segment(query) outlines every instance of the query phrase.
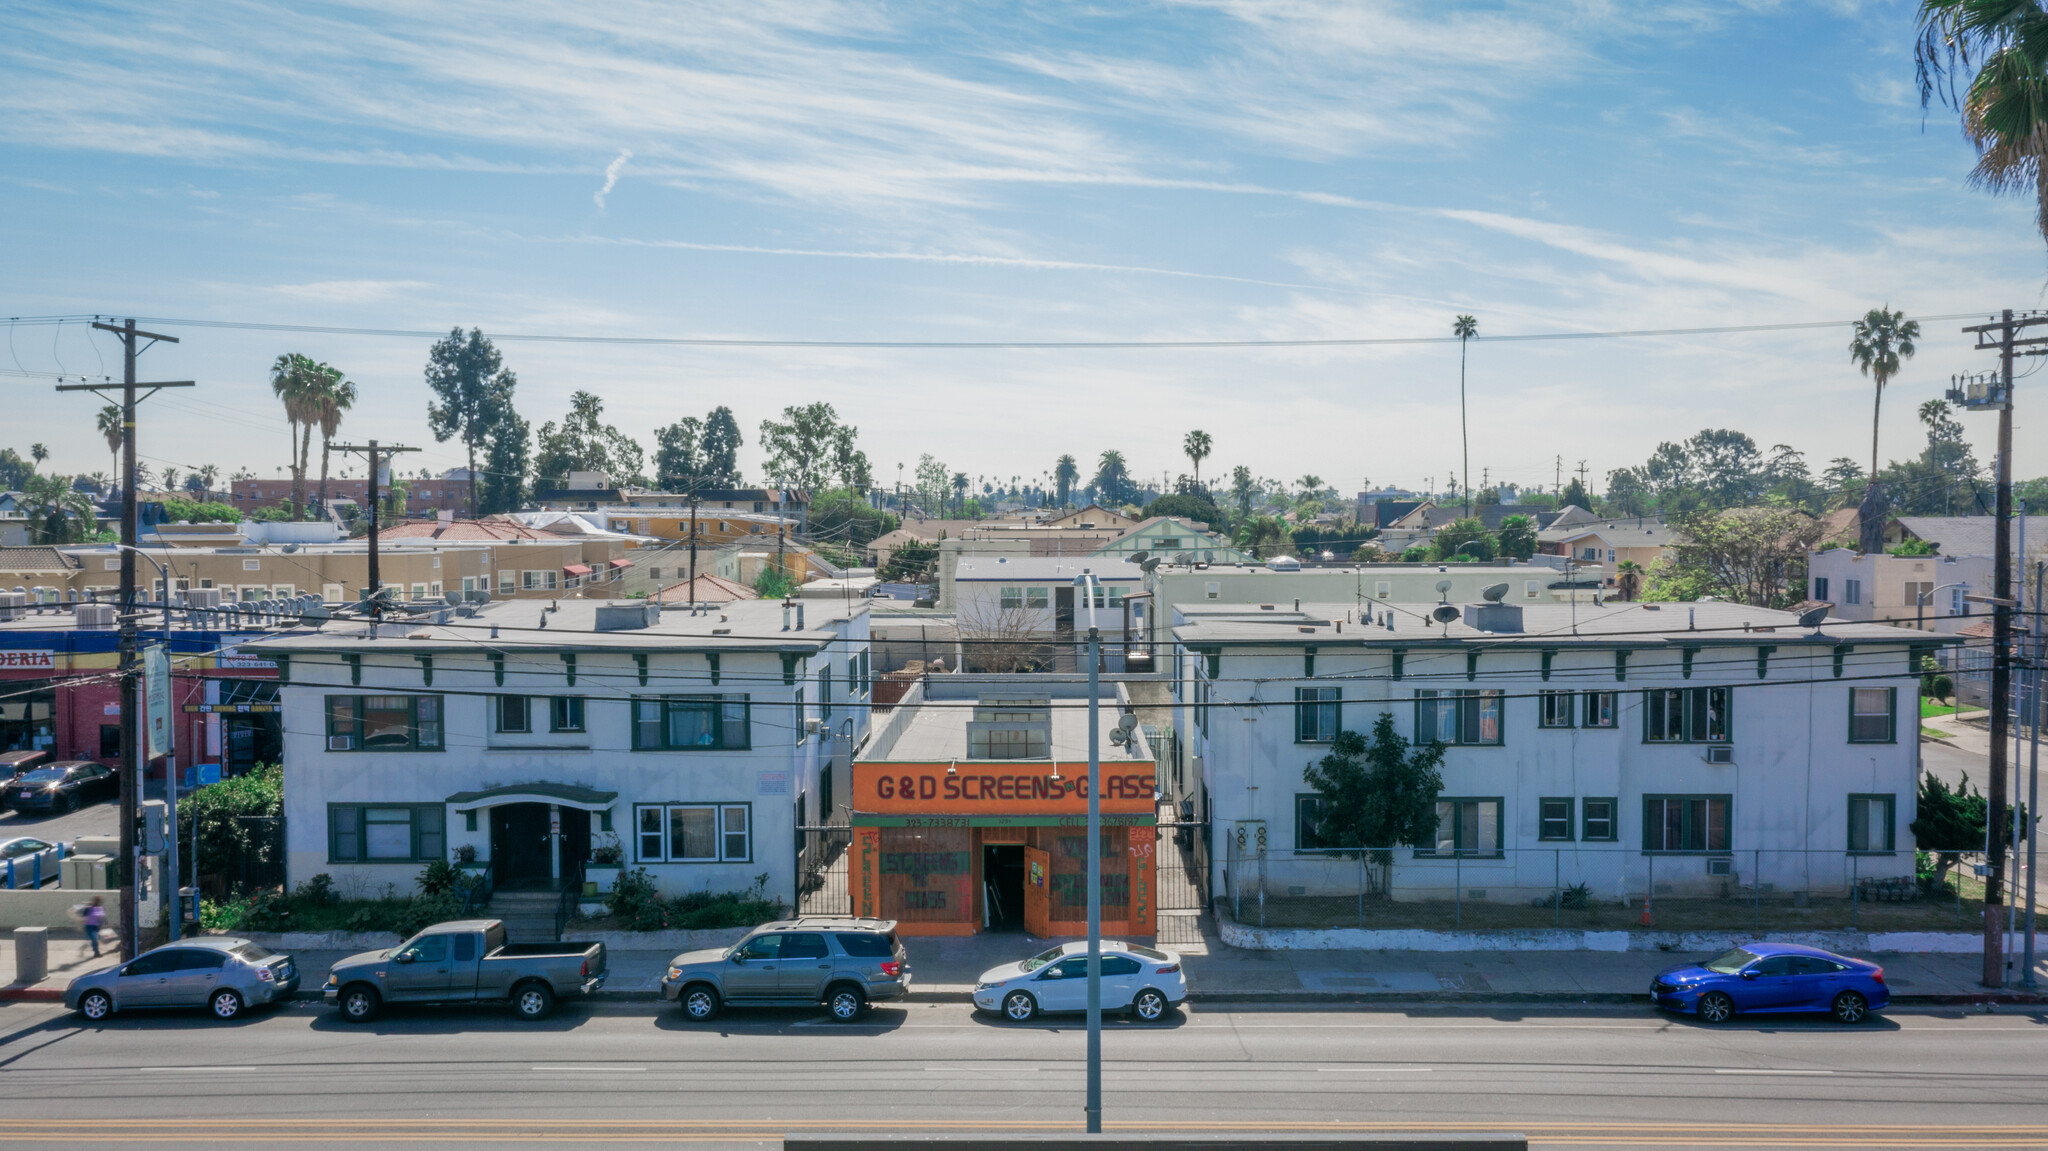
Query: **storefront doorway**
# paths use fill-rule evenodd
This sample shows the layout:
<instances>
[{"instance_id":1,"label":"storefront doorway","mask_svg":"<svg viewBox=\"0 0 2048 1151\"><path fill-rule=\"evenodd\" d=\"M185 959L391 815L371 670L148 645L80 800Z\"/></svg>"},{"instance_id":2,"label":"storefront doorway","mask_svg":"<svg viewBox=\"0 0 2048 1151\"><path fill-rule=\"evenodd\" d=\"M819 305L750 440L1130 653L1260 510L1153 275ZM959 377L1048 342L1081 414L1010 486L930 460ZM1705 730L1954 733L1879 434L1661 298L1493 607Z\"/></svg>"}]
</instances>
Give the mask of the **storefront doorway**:
<instances>
[{"instance_id":1,"label":"storefront doorway","mask_svg":"<svg viewBox=\"0 0 2048 1151\"><path fill-rule=\"evenodd\" d=\"M982 871L984 891L984 929L993 932L1020 932L1025 930L1024 904L1025 874L1024 844L984 845Z\"/></svg>"}]
</instances>

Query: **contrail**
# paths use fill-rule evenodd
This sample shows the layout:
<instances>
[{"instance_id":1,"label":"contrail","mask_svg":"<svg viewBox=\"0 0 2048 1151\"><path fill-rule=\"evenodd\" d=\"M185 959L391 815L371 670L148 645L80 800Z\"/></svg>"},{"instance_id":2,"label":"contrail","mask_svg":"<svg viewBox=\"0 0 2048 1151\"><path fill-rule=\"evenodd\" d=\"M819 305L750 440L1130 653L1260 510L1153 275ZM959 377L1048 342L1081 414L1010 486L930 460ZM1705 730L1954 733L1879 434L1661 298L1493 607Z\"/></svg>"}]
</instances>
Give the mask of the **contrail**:
<instances>
[{"instance_id":1,"label":"contrail","mask_svg":"<svg viewBox=\"0 0 2048 1151\"><path fill-rule=\"evenodd\" d=\"M603 186L594 194L593 199L597 207L602 211L606 206L606 198L615 186L621 172L633 155L631 149L622 149L616 158L608 164L605 170L605 180Z\"/></svg>"}]
</instances>

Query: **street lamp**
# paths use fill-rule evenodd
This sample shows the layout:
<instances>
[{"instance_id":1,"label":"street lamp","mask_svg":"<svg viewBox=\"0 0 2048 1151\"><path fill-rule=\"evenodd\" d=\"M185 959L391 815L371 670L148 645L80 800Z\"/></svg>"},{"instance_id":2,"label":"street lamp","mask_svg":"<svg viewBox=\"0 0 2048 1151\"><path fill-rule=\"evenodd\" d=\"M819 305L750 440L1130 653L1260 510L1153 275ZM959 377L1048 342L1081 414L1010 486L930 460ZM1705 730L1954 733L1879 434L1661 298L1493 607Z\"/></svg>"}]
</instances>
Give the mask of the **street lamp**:
<instances>
[{"instance_id":1,"label":"street lamp","mask_svg":"<svg viewBox=\"0 0 2048 1151\"><path fill-rule=\"evenodd\" d=\"M1937 585L1923 593L1916 594L1916 629L1924 631L1924 608L1936 592L1947 588L1968 586L1967 582L1953 582Z\"/></svg>"},{"instance_id":2,"label":"street lamp","mask_svg":"<svg viewBox=\"0 0 2048 1151\"><path fill-rule=\"evenodd\" d=\"M1072 582L1085 601L1089 613L1087 822L1085 843L1087 896L1086 1100L1085 1105L1086 1132L1097 1135L1102 1131L1101 1102L1101 841L1099 722L1099 678L1101 642L1095 607L1100 588L1096 578L1085 568Z\"/></svg>"}]
</instances>

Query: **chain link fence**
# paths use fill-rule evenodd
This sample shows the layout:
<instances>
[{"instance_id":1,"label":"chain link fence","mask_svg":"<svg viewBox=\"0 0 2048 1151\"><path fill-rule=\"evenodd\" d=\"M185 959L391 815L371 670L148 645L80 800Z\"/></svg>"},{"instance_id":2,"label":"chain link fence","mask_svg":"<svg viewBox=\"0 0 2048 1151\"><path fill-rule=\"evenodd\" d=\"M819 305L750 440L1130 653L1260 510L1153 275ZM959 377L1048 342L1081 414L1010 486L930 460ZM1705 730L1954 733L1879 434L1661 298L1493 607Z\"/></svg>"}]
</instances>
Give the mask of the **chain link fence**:
<instances>
[{"instance_id":1,"label":"chain link fence","mask_svg":"<svg viewBox=\"0 0 2048 1151\"><path fill-rule=\"evenodd\" d=\"M1317 929L1527 930L1532 929L1700 931L1970 931L1982 924L1982 853L1852 853L1816 850L1740 850L1698 854L1652 853L1617 847L1572 846L1433 853L1409 847L1305 852L1261 850L1255 834L1227 836L1221 886L1225 910L1241 924L1259 927Z\"/></svg>"}]
</instances>

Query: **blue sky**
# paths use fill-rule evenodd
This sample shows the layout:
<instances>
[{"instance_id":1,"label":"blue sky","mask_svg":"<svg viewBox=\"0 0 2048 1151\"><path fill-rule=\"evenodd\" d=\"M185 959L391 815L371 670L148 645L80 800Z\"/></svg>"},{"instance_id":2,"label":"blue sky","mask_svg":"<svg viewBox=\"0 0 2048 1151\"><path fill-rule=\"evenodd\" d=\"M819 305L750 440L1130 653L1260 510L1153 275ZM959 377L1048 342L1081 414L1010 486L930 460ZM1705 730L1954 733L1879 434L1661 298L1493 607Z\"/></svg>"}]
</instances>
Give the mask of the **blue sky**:
<instances>
[{"instance_id":1,"label":"blue sky","mask_svg":"<svg viewBox=\"0 0 2048 1151\"><path fill-rule=\"evenodd\" d=\"M1474 3L1220 1L1115 5L354 3L305 6L222 0L205 4L0 4L0 316L105 313L269 323L595 335L915 340L1274 339L1443 336L1459 311L1481 319L1470 362L1472 469L1524 484L1551 483L1557 456L1597 477L1709 425L1794 444L1814 463L1868 453L1870 390L1845 357L1847 331L1488 344L1483 335L1842 320L1884 301L1924 315L2040 305L2047 265L2027 207L1965 188L1971 157L1947 112L1922 114L1913 85L1911 3ZM536 427L586 388L650 447L653 427L729 403L753 442L759 421L788 404L828 399L856 424L882 482L927 451L971 475L1039 477L1060 454L1122 449L1142 475L1185 470L1181 433L1206 428L1217 446L1204 471L1415 484L1457 469L1457 347L1440 344L1345 349L1001 351L722 349L519 342L502 345ZM300 351L342 366L365 392L344 434L423 444L426 467L460 462L425 431L424 340L190 328L146 357L146 378L197 378L201 388L152 400L142 450L155 461L277 473L287 440L264 376L279 352ZM44 380L8 374L8 444L46 441L64 471L107 467L88 397L52 397ZM1944 320L1886 397L1886 457L1918 451L1913 409L1959 372L1992 365ZM0 370L118 371L112 340L20 326ZM2019 422L2015 460L2023 476L2048 471L2048 433ZM1990 417L1966 418L1988 461Z\"/></svg>"}]
</instances>

